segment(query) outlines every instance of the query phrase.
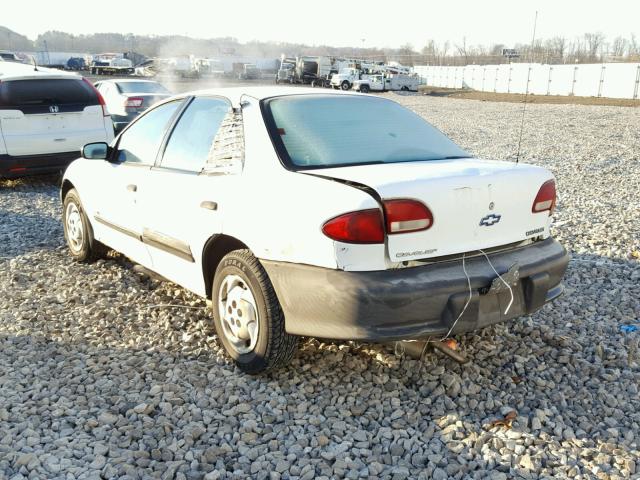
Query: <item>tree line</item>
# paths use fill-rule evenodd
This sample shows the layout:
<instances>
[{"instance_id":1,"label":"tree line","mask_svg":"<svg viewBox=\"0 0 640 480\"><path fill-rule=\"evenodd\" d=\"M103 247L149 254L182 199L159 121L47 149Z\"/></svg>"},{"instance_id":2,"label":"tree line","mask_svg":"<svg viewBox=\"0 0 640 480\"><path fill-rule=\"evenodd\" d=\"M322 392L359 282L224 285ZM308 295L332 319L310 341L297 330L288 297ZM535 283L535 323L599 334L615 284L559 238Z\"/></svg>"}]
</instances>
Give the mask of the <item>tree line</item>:
<instances>
[{"instance_id":1,"label":"tree line","mask_svg":"<svg viewBox=\"0 0 640 480\"><path fill-rule=\"evenodd\" d=\"M561 36L537 40L532 44L518 44L468 45L465 37L459 42L427 40L420 50L409 43L396 48L333 47L325 45L313 46L299 43L250 41L243 43L232 37L201 39L178 35L141 35L114 33L99 33L75 35L59 31L48 31L41 34L33 41L0 25L0 49L29 52L40 51L58 51L86 53L121 52L135 52L151 57L165 57L188 54L204 57L212 57L229 55L277 58L283 53L290 55L326 55L331 56L365 58L377 61L397 61L406 65L428 64L433 65L448 65L487 64L515 62L531 62L557 64L566 63L588 63L617 61L635 62L640 61L640 39L634 34L609 39L600 32L590 33L571 39ZM502 55L504 48L513 48L519 53L518 57L509 59Z\"/></svg>"}]
</instances>

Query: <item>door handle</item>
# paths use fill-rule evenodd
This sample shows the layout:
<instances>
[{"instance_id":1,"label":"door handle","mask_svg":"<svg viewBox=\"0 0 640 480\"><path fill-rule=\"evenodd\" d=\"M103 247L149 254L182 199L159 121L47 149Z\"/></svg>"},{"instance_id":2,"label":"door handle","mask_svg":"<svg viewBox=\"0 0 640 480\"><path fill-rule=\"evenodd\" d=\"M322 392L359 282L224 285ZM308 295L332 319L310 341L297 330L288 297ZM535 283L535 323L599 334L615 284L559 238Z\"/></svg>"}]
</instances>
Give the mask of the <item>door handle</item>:
<instances>
[{"instance_id":1,"label":"door handle","mask_svg":"<svg viewBox=\"0 0 640 480\"><path fill-rule=\"evenodd\" d=\"M212 201L202 201L200 205L200 207L206 209L214 211L217 210L217 203Z\"/></svg>"},{"instance_id":2,"label":"door handle","mask_svg":"<svg viewBox=\"0 0 640 480\"><path fill-rule=\"evenodd\" d=\"M129 192L137 192L137 185L133 184L130 184L126 187Z\"/></svg>"}]
</instances>

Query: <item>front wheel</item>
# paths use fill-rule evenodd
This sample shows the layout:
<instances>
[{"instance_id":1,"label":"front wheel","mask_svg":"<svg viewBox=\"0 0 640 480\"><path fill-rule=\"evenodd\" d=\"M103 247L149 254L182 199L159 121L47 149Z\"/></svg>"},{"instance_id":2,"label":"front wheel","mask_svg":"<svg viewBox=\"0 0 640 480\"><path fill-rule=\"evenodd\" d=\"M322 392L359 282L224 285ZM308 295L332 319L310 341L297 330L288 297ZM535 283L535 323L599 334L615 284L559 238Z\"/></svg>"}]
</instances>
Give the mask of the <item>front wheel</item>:
<instances>
[{"instance_id":1,"label":"front wheel","mask_svg":"<svg viewBox=\"0 0 640 480\"><path fill-rule=\"evenodd\" d=\"M91 262L103 256L107 249L104 245L94 239L91 225L87 217L80 201L79 195L75 189L71 189L65 196L63 204L63 221L64 235L67 245L72 256L76 261L85 262Z\"/></svg>"},{"instance_id":2,"label":"front wheel","mask_svg":"<svg viewBox=\"0 0 640 480\"><path fill-rule=\"evenodd\" d=\"M287 365L297 348L297 337L285 333L284 315L266 271L249 250L237 250L231 252L224 257L216 270L212 290L213 318L216 331L226 351L242 371L253 374Z\"/></svg>"}]
</instances>

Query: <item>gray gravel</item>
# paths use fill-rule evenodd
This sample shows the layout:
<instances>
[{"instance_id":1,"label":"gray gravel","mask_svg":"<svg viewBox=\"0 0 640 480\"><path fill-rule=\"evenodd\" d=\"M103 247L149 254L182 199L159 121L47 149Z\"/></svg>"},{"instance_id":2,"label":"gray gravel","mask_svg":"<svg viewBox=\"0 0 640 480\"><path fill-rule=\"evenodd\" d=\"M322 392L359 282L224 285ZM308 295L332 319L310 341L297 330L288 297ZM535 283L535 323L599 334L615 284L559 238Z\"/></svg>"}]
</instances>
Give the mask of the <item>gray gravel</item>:
<instances>
[{"instance_id":1,"label":"gray gravel","mask_svg":"<svg viewBox=\"0 0 640 480\"><path fill-rule=\"evenodd\" d=\"M458 338L473 363L463 367L437 356L429 356L422 371L417 361L397 358L384 347L349 343L326 344L307 339L288 370L257 377L243 375L227 360L210 325L204 302L171 284L147 278L118 254L92 265L74 264L64 250L56 181L49 178L0 183L0 479L219 478L435 478L640 478L639 332L622 333L619 326L640 323L640 262L632 253L640 250L640 109L552 105L530 105L522 147L523 160L550 167L558 178L560 197L554 233L574 254L566 279L567 294L537 314ZM471 152L486 157L503 159L515 156L521 107L515 104L393 95L438 126ZM512 429L490 424L515 410Z\"/></svg>"}]
</instances>

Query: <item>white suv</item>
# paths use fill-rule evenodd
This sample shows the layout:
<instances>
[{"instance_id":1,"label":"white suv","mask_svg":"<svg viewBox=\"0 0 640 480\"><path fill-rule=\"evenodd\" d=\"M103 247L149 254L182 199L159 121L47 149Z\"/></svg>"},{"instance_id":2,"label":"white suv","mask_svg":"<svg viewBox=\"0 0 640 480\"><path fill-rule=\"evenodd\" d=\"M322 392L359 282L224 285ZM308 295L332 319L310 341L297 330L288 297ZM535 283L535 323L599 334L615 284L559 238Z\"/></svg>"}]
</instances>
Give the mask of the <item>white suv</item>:
<instances>
[{"instance_id":1,"label":"white suv","mask_svg":"<svg viewBox=\"0 0 640 480\"><path fill-rule=\"evenodd\" d=\"M76 74L3 61L0 65L0 178L12 178L33 174L61 171L73 160L79 156L80 148L88 142L110 142L114 137L112 122L101 96L89 81Z\"/></svg>"}]
</instances>

